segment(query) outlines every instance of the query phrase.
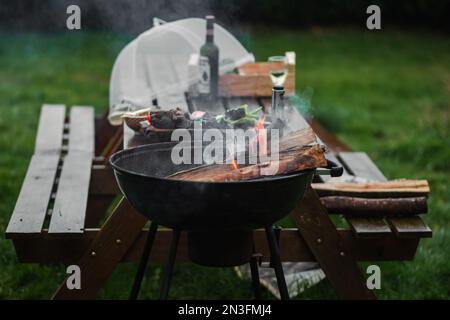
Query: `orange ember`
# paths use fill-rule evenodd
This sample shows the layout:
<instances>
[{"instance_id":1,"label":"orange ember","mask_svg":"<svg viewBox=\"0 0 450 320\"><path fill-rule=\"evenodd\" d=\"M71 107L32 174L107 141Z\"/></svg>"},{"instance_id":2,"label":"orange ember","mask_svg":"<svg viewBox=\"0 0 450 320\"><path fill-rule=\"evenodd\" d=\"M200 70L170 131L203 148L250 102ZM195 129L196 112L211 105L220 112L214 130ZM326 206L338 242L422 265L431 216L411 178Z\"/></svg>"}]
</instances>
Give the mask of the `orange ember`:
<instances>
[{"instance_id":1,"label":"orange ember","mask_svg":"<svg viewBox=\"0 0 450 320\"><path fill-rule=\"evenodd\" d=\"M264 129L265 120L265 116L263 115L256 124L255 126L255 130L258 132L259 130Z\"/></svg>"},{"instance_id":2,"label":"orange ember","mask_svg":"<svg viewBox=\"0 0 450 320\"><path fill-rule=\"evenodd\" d=\"M257 123L256 122L255 128L257 136L257 142L259 146L259 154L262 155L266 155L267 153L267 134L266 130L264 126L265 122L265 116L263 115Z\"/></svg>"},{"instance_id":3,"label":"orange ember","mask_svg":"<svg viewBox=\"0 0 450 320\"><path fill-rule=\"evenodd\" d=\"M235 159L233 159L231 164L232 164L233 169L236 170L238 169L238 167L237 163Z\"/></svg>"}]
</instances>

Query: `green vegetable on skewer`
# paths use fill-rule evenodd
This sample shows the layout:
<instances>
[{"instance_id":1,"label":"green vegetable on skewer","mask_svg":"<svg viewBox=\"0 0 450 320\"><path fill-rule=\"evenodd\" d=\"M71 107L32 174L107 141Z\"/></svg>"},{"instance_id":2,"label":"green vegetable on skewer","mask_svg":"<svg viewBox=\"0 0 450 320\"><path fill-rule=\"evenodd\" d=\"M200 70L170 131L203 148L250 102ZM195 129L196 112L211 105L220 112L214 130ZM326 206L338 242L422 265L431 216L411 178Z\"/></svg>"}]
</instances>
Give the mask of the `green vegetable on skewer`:
<instances>
[{"instance_id":1,"label":"green vegetable on skewer","mask_svg":"<svg viewBox=\"0 0 450 320\"><path fill-rule=\"evenodd\" d=\"M224 114L216 116L215 119L218 123L225 124L231 126L242 125L246 125L251 126L255 125L256 121L259 117L257 113L263 109L260 107L248 113L248 105L244 104L239 107L227 110Z\"/></svg>"}]
</instances>

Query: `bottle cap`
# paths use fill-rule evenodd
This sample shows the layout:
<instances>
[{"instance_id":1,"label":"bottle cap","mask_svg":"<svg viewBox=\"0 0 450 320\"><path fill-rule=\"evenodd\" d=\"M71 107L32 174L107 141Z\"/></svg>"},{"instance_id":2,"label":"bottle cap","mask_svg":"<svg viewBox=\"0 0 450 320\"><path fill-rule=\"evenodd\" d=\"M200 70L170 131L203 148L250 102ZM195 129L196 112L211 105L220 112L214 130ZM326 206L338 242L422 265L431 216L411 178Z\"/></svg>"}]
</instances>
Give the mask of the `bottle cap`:
<instances>
[{"instance_id":1,"label":"bottle cap","mask_svg":"<svg viewBox=\"0 0 450 320\"><path fill-rule=\"evenodd\" d=\"M210 15L206 16L206 24L208 29L212 29L214 27L214 23L215 19L214 16Z\"/></svg>"}]
</instances>

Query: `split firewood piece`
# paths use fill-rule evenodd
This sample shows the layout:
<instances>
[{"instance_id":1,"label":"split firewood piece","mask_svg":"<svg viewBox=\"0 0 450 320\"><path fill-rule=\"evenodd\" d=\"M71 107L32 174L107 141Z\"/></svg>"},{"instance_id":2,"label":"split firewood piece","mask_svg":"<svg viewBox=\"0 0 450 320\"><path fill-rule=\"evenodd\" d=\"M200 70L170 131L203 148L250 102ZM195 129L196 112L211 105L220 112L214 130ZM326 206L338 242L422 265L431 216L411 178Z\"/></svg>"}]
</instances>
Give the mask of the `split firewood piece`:
<instances>
[{"instance_id":1,"label":"split firewood piece","mask_svg":"<svg viewBox=\"0 0 450 320\"><path fill-rule=\"evenodd\" d=\"M325 149L316 143L315 145L292 148L288 150L280 151L279 160L270 160L266 162L252 165L246 165L234 170L231 164L217 164L198 167L191 170L181 172L168 176L172 179L180 180L214 182L237 181L260 178L258 177L277 175L295 172L303 170L326 166L327 162L325 158ZM267 168L275 168L273 171Z\"/></svg>"},{"instance_id":2,"label":"split firewood piece","mask_svg":"<svg viewBox=\"0 0 450 320\"><path fill-rule=\"evenodd\" d=\"M309 127L304 129L293 132L282 137L280 140L279 150L286 150L288 149L306 145L317 143L317 139L315 134L313 130Z\"/></svg>"},{"instance_id":3,"label":"split firewood piece","mask_svg":"<svg viewBox=\"0 0 450 320\"><path fill-rule=\"evenodd\" d=\"M326 208L329 213L336 214L342 214L348 216L370 217L377 216L385 217L386 216L409 216L419 214L427 213L427 197L393 198L384 198L380 199L362 198L343 196L326 196L320 198L322 205Z\"/></svg>"},{"instance_id":4,"label":"split firewood piece","mask_svg":"<svg viewBox=\"0 0 450 320\"><path fill-rule=\"evenodd\" d=\"M346 195L358 197L375 197L373 198L393 197L427 196L430 191L429 185L427 180L415 180L404 179L400 180L395 180L384 182L352 183L315 183L311 186L318 192L320 196L330 196L334 195L339 196L344 196Z\"/></svg>"}]
</instances>

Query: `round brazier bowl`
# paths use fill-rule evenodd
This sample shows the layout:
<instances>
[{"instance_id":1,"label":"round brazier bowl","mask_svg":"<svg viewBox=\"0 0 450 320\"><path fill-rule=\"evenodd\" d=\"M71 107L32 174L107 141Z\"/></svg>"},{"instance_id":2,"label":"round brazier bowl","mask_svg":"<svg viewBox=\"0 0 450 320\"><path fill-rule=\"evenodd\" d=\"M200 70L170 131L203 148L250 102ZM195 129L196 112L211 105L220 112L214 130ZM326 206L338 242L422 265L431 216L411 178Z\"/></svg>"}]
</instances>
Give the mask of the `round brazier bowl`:
<instances>
[{"instance_id":1,"label":"round brazier bowl","mask_svg":"<svg viewBox=\"0 0 450 320\"><path fill-rule=\"evenodd\" d=\"M171 150L176 143L159 143L146 145L120 151L111 156L110 161L115 173L118 184L122 192L134 208L146 217L162 226L189 231L240 230L249 230L270 225L287 215L295 206L304 194L305 189L311 181L315 170L307 170L285 175L281 175L236 182L208 182L184 181L165 178L170 174L197 166L188 164L176 165L171 161Z\"/></svg>"}]
</instances>

